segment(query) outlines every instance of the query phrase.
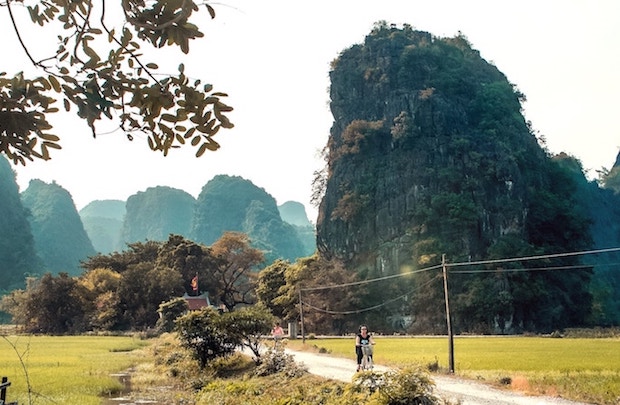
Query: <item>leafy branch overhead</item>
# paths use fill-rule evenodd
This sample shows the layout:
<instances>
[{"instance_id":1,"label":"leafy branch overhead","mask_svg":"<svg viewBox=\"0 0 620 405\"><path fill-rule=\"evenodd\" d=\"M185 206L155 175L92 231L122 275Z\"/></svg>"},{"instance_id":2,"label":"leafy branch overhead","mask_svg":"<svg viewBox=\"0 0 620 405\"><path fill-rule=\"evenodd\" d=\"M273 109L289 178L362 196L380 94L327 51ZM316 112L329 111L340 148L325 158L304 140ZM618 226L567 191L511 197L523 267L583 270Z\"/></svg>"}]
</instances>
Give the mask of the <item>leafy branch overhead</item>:
<instances>
[{"instance_id":1,"label":"leafy branch overhead","mask_svg":"<svg viewBox=\"0 0 620 405\"><path fill-rule=\"evenodd\" d=\"M26 165L26 160L50 159L50 149L61 149L59 136L51 133L52 127L48 120L49 115L60 111L56 104L61 97L65 111L77 111L78 116L86 121L95 137L97 122L104 118L117 120L120 128L131 141L135 133L146 134L149 148L167 155L171 148L177 148L189 142L196 150L197 157L220 148L214 138L220 128L234 127L225 114L233 109L221 100L228 94L213 91L213 86L186 77L184 64L179 64L178 73L164 75L157 73L158 63L144 61L143 45L159 48L177 45L185 55L189 52L189 41L205 36L190 20L191 15L200 11L199 5L190 0L119 0L120 9L110 10L116 15L122 15L123 24L119 30L109 26L105 1L96 4L88 0L38 0L29 5L23 0L6 0L1 6L5 6L13 25L14 32L28 58L43 75L29 78L22 71L11 78L6 72L0 72L0 151L16 164ZM32 39L32 30L18 23L17 12L27 7L32 22L45 32L51 30L57 34L58 48L48 57L37 59L24 41L25 33ZM214 9L208 4L203 4L211 18L215 17Z\"/></svg>"}]
</instances>

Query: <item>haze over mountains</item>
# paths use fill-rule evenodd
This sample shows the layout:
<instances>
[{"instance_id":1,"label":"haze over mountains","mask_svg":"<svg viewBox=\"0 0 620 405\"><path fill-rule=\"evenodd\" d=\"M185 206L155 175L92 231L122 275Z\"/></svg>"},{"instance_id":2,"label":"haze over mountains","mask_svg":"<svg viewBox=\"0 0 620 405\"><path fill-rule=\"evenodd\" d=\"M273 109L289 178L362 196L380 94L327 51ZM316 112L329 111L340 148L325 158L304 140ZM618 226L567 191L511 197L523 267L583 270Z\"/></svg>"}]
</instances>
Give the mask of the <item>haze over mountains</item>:
<instances>
[{"instance_id":1,"label":"haze over mountains","mask_svg":"<svg viewBox=\"0 0 620 405\"><path fill-rule=\"evenodd\" d=\"M620 325L620 253L581 254L620 246L620 167L618 163L597 181L587 180L579 160L565 154L551 155L521 113L524 97L494 65L483 59L462 34L452 38L440 38L405 25L402 29L380 21L362 43L344 50L331 65L330 107L334 118L326 151L327 168L316 183L324 185L315 232L302 207L293 203L278 207L270 193L239 177L217 176L206 184L196 199L182 190L156 186L135 194L126 201L96 201L77 213L68 192L57 185L35 181L19 196L9 164L0 165L0 208L4 208L1 275L7 288L23 285L24 274L37 275L46 270L80 272L76 257L93 251L112 252L134 241L166 239L170 233L179 233L200 244L211 245L228 229L247 233L254 246L265 253L268 264L280 257L295 263L293 271L307 276L303 281L322 291L328 275L341 275L347 288L350 280L381 280L381 285L367 283L356 294L331 291L322 297L326 306L334 302L345 311L357 313L361 306L378 309L358 316L378 328L419 333L445 332L444 293L440 270L451 265L451 301L456 333L491 333L548 332L574 327ZM278 281L288 282L286 266L281 265ZM324 328L345 327L343 316Z\"/></svg>"},{"instance_id":2,"label":"haze over mountains","mask_svg":"<svg viewBox=\"0 0 620 405\"><path fill-rule=\"evenodd\" d=\"M75 276L81 273L80 262L98 253L103 254L125 250L130 243L167 240L170 234L177 234L210 245L226 231L237 231L247 233L254 244L265 252L268 263L279 258L294 261L298 258L310 255L315 251L314 228L308 219L302 203L288 202L279 207L266 191L239 177L217 176L205 185L197 200L183 190L160 186L153 187L130 196L127 201L113 200L94 201L86 206L78 214L69 192L57 184L49 184L39 180L32 180L26 190L19 195L13 173L6 159L2 156L0 168L3 181L0 185L7 189L0 198L2 205L12 209L6 211L5 220L14 219L16 224L2 227L15 232L2 232L0 245L11 251L10 240L23 237L27 242L20 244L24 258L14 258L13 263L23 263L30 275L65 272ZM23 276L18 277L19 267L0 268L0 276L5 281L4 285L23 285ZM209 226L199 224L197 216ZM27 265L26 257L33 262Z\"/></svg>"}]
</instances>

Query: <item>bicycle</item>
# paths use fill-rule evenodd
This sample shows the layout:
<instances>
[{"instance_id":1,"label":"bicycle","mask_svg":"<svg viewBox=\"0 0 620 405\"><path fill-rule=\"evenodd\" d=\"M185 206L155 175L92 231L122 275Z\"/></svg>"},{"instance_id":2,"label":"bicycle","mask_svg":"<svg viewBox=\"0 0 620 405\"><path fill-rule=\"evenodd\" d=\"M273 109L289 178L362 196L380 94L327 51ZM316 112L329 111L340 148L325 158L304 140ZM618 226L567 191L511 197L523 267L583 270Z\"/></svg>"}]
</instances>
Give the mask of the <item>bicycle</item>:
<instances>
[{"instance_id":1,"label":"bicycle","mask_svg":"<svg viewBox=\"0 0 620 405\"><path fill-rule=\"evenodd\" d=\"M373 363L373 350L372 345L368 344L363 344L361 345L362 355L361 370L364 371L368 371L372 370L374 366Z\"/></svg>"}]
</instances>

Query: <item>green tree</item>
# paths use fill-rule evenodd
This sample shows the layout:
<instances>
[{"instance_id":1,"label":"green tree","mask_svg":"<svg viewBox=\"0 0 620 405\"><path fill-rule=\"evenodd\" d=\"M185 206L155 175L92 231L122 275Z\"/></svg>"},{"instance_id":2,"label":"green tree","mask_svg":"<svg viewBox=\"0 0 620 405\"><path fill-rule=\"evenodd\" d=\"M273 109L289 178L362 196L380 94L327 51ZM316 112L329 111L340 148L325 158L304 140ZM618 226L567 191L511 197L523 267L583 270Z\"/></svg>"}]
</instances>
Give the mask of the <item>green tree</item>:
<instances>
[{"instance_id":1,"label":"green tree","mask_svg":"<svg viewBox=\"0 0 620 405\"><path fill-rule=\"evenodd\" d=\"M190 309L186 300L180 297L178 297L169 301L161 303L158 310L159 316L156 326L160 332L172 332L174 329L176 320Z\"/></svg>"},{"instance_id":2,"label":"green tree","mask_svg":"<svg viewBox=\"0 0 620 405\"><path fill-rule=\"evenodd\" d=\"M261 251L250 246L250 241L247 235L239 232L227 232L211 246L213 255L222 260L221 265L214 269L213 276L218 284L217 299L231 312L237 304L251 304L255 303L256 267L264 261L264 257Z\"/></svg>"},{"instance_id":3,"label":"green tree","mask_svg":"<svg viewBox=\"0 0 620 405\"><path fill-rule=\"evenodd\" d=\"M24 312L27 317L24 327L26 331L32 333L58 334L83 332L86 328L84 305L82 301L83 293L77 281L66 273L60 273L57 277L47 273L42 278L30 284L26 291L25 299L23 303L25 307Z\"/></svg>"},{"instance_id":4,"label":"green tree","mask_svg":"<svg viewBox=\"0 0 620 405\"><path fill-rule=\"evenodd\" d=\"M99 254L91 257L81 263L82 268L86 270L92 270L102 268L109 269L122 274L130 266L145 262L154 263L157 259L162 242L152 241L138 242L127 244L128 249L121 252L116 252L106 255Z\"/></svg>"},{"instance_id":5,"label":"green tree","mask_svg":"<svg viewBox=\"0 0 620 405\"><path fill-rule=\"evenodd\" d=\"M183 294L183 281L178 271L165 267L155 267L149 263L142 263L131 267L122 273L122 278L118 289L119 303L123 324L131 329L142 329L155 326L158 318L157 310L160 304Z\"/></svg>"},{"instance_id":6,"label":"green tree","mask_svg":"<svg viewBox=\"0 0 620 405\"><path fill-rule=\"evenodd\" d=\"M256 293L258 301L265 306L278 318L283 319L286 312L285 306L276 302L286 284L286 273L291 266L288 261L278 260L259 272L257 282Z\"/></svg>"},{"instance_id":7,"label":"green tree","mask_svg":"<svg viewBox=\"0 0 620 405\"><path fill-rule=\"evenodd\" d=\"M95 269L84 273L77 281L82 286L84 295L83 300L85 308L84 309L88 316L90 327L95 330L112 330L116 329L119 322L119 300L118 290L122 276L120 274L109 269Z\"/></svg>"},{"instance_id":8,"label":"green tree","mask_svg":"<svg viewBox=\"0 0 620 405\"><path fill-rule=\"evenodd\" d=\"M214 270L223 266L222 258L217 258L213 253L211 249L178 235L169 235L168 240L161 245L156 262L156 266L162 266L169 267L179 272L183 280L183 285L185 290L188 294L192 294L191 280L196 276L198 276L200 290L208 292L211 297L217 296L218 292L218 288L221 284L216 278Z\"/></svg>"},{"instance_id":9,"label":"green tree","mask_svg":"<svg viewBox=\"0 0 620 405\"><path fill-rule=\"evenodd\" d=\"M244 346L251 350L254 355L256 363L260 363L263 337L269 333L275 322L275 318L265 306L259 304L251 306L243 307L234 311L222 314L222 327L239 342Z\"/></svg>"},{"instance_id":10,"label":"green tree","mask_svg":"<svg viewBox=\"0 0 620 405\"><path fill-rule=\"evenodd\" d=\"M282 308L285 319L291 321L299 318L299 289L302 288L302 299L304 303L304 321L308 330L318 333L342 333L353 328L345 314L351 310L358 309L361 304L361 296L358 289L352 288L339 289L323 288L332 285L349 284L358 280L357 276L354 272L346 271L338 261L327 261L316 254L310 257L300 259L285 270L286 284L279 289L279 296L273 299L272 303Z\"/></svg>"},{"instance_id":11,"label":"green tree","mask_svg":"<svg viewBox=\"0 0 620 405\"><path fill-rule=\"evenodd\" d=\"M76 109L79 117L85 120L95 136L97 121L105 118L117 120L120 128L131 141L134 132L146 134L149 147L166 155L172 148L185 144L186 140L197 149L196 155L201 156L207 150L216 151L220 146L213 138L221 128L233 128L226 114L233 109L222 102L225 93L213 91L213 86L187 77L182 63L175 74L165 74L156 79L158 64L145 61L145 45L161 48L167 45L178 46L183 53L189 53L189 41L205 36L190 19L201 8L193 1L161 1L150 3L133 0L115 2L116 8L106 3L97 4L80 0L69 3L57 0L36 2L27 7L15 7L20 1L8 0L4 5L12 21L16 37L33 66L41 72L41 76L31 78L22 73L9 77L0 73L0 151L16 164L26 164L26 160L50 159L50 149L60 149L59 137L49 132L53 128L47 118L59 110L56 97L61 97L64 110ZM36 35L47 35L58 39L58 47L45 55L35 55L26 43L26 39ZM16 13L29 12L33 27L24 27L17 23ZM211 18L215 17L214 9L208 3L203 3ZM114 21L114 15L124 15L124 21Z\"/></svg>"},{"instance_id":12,"label":"green tree","mask_svg":"<svg viewBox=\"0 0 620 405\"><path fill-rule=\"evenodd\" d=\"M240 343L238 336L234 336L222 328L221 315L214 309L210 307L205 307L197 311L193 311L176 319L176 329L182 346L188 349L199 363L201 369L203 369L212 361L218 358L230 355Z\"/></svg>"}]
</instances>

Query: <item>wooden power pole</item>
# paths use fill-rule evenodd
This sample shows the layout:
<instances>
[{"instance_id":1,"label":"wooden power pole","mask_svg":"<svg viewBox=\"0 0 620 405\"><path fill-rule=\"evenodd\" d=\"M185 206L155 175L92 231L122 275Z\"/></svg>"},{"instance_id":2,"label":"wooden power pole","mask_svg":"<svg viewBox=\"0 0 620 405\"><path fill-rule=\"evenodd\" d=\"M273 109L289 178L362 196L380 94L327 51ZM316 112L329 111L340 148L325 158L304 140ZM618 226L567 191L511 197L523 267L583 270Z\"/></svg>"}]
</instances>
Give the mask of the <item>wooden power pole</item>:
<instances>
[{"instance_id":1,"label":"wooden power pole","mask_svg":"<svg viewBox=\"0 0 620 405\"><path fill-rule=\"evenodd\" d=\"M305 335L304 324L303 309L302 292L302 288L300 284L299 287L299 303L300 323L302 339L302 343L305 343Z\"/></svg>"},{"instance_id":2,"label":"wooden power pole","mask_svg":"<svg viewBox=\"0 0 620 405\"><path fill-rule=\"evenodd\" d=\"M445 260L445 253L442 256L442 266L443 276L444 292L446 312L447 330L448 334L449 350L449 372L454 374L454 348L453 335L451 323L451 318L449 304L449 300L447 274L447 268Z\"/></svg>"}]
</instances>

